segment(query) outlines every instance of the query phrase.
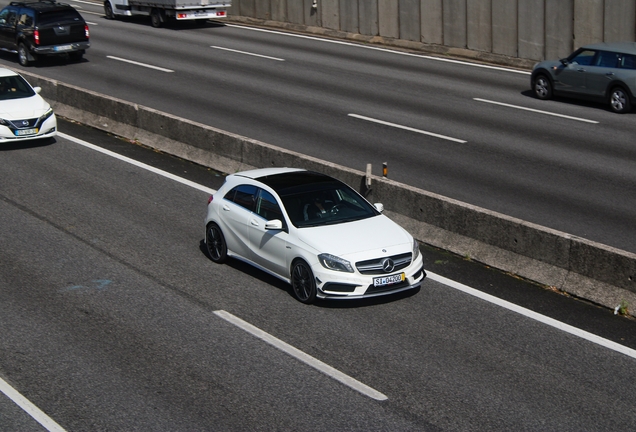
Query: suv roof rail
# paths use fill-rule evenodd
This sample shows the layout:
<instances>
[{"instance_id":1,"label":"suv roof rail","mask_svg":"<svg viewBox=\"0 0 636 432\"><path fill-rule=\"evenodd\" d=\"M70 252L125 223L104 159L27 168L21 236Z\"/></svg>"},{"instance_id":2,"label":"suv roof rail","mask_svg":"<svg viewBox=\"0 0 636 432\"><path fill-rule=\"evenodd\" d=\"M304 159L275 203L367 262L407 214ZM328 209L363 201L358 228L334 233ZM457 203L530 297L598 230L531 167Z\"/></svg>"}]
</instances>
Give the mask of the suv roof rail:
<instances>
[{"instance_id":1,"label":"suv roof rail","mask_svg":"<svg viewBox=\"0 0 636 432\"><path fill-rule=\"evenodd\" d=\"M11 7L12 6L23 6L37 4L42 3L52 5L68 6L68 4L62 3L60 3L55 0L35 0L27 1L29 0L25 1L14 1L10 2Z\"/></svg>"}]
</instances>

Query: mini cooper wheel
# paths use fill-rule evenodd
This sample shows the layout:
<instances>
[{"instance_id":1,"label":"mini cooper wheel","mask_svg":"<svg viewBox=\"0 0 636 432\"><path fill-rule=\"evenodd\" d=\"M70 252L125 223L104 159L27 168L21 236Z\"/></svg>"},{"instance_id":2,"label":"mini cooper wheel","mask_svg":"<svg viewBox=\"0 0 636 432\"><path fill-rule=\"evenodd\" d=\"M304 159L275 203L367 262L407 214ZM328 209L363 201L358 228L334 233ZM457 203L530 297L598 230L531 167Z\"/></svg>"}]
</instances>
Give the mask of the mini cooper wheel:
<instances>
[{"instance_id":1,"label":"mini cooper wheel","mask_svg":"<svg viewBox=\"0 0 636 432\"><path fill-rule=\"evenodd\" d=\"M533 90L535 95L539 99L544 100L551 99L553 94L552 85L550 80L545 74L539 74L535 79Z\"/></svg>"},{"instance_id":2,"label":"mini cooper wheel","mask_svg":"<svg viewBox=\"0 0 636 432\"><path fill-rule=\"evenodd\" d=\"M309 265L304 260L298 260L293 263L291 271L291 283L294 295L299 301L305 304L310 304L314 302L317 294L317 290L313 273Z\"/></svg>"},{"instance_id":3,"label":"mini cooper wheel","mask_svg":"<svg viewBox=\"0 0 636 432\"><path fill-rule=\"evenodd\" d=\"M222 263L226 261L227 257L227 245L220 227L216 223L212 222L207 225L206 230L206 238L205 240L206 250L211 260L217 263Z\"/></svg>"},{"instance_id":4,"label":"mini cooper wheel","mask_svg":"<svg viewBox=\"0 0 636 432\"><path fill-rule=\"evenodd\" d=\"M610 96L609 101L611 110L617 113L626 113L631 111L631 105L628 93L624 89L620 87L614 87L610 92Z\"/></svg>"}]
</instances>

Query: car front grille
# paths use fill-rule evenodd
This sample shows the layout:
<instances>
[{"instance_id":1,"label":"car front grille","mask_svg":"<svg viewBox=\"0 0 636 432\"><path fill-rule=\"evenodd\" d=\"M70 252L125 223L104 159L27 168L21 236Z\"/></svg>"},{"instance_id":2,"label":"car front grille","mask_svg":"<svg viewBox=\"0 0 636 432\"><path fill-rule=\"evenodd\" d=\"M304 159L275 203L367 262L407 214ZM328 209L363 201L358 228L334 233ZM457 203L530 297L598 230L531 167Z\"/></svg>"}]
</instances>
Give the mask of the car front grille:
<instances>
[{"instance_id":1,"label":"car front grille","mask_svg":"<svg viewBox=\"0 0 636 432\"><path fill-rule=\"evenodd\" d=\"M412 259L412 253L406 253L388 257L384 257L362 261L355 263L356 267L361 274L370 275L380 275L393 273L409 266ZM393 266L388 265L388 272L387 269L387 260L390 260L393 264Z\"/></svg>"},{"instance_id":2,"label":"car front grille","mask_svg":"<svg viewBox=\"0 0 636 432\"><path fill-rule=\"evenodd\" d=\"M33 119L28 119L12 120L8 121L14 126L15 129L20 129L31 128L35 127L38 121L38 118L31 118Z\"/></svg>"}]
</instances>

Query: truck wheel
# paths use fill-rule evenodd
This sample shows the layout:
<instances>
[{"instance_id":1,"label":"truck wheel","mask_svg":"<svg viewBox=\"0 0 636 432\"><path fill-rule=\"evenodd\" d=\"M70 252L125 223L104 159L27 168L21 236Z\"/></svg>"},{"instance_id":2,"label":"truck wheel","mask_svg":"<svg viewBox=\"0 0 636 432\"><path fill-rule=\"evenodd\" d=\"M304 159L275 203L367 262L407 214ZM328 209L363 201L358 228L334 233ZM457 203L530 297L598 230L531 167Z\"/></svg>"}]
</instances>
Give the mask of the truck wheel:
<instances>
[{"instance_id":1,"label":"truck wheel","mask_svg":"<svg viewBox=\"0 0 636 432\"><path fill-rule=\"evenodd\" d=\"M157 9L152 9L151 14L150 12L151 23L152 27L153 27L157 28L162 27L164 20L163 21L163 16L161 10Z\"/></svg>"},{"instance_id":2,"label":"truck wheel","mask_svg":"<svg viewBox=\"0 0 636 432\"><path fill-rule=\"evenodd\" d=\"M29 51L24 43L20 43L18 47L18 60L20 65L25 67L29 66L31 62L29 58Z\"/></svg>"},{"instance_id":3,"label":"truck wheel","mask_svg":"<svg viewBox=\"0 0 636 432\"><path fill-rule=\"evenodd\" d=\"M104 4L104 10L106 19L113 20L115 19L115 16L113 11L112 6L109 1L106 1Z\"/></svg>"}]
</instances>

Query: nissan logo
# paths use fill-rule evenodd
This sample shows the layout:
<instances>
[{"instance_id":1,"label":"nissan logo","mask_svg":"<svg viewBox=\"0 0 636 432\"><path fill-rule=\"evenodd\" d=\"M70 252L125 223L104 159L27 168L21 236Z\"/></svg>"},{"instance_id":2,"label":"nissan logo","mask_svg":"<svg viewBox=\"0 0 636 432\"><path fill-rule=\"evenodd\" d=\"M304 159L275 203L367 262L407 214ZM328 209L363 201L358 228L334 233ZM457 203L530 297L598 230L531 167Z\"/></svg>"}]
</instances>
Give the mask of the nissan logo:
<instances>
[{"instance_id":1,"label":"nissan logo","mask_svg":"<svg viewBox=\"0 0 636 432\"><path fill-rule=\"evenodd\" d=\"M387 258L382 261L382 267L385 272L388 273L393 271L395 266L394 261L389 258Z\"/></svg>"},{"instance_id":2,"label":"nissan logo","mask_svg":"<svg viewBox=\"0 0 636 432\"><path fill-rule=\"evenodd\" d=\"M25 121L22 121L22 125L25 126L29 126L29 122L27 120L23 120Z\"/></svg>"}]
</instances>

